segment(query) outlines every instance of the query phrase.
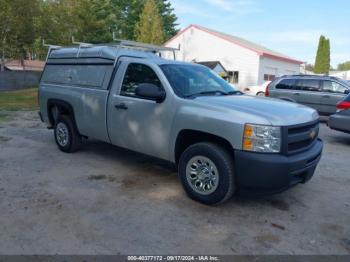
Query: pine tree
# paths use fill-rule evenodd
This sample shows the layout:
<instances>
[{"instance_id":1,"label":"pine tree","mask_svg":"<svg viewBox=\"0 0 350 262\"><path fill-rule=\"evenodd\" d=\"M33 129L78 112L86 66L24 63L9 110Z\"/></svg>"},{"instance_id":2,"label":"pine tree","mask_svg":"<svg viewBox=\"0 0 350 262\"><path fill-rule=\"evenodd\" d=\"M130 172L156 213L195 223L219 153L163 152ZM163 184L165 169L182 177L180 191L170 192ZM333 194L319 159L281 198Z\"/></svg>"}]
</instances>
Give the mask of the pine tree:
<instances>
[{"instance_id":1,"label":"pine tree","mask_svg":"<svg viewBox=\"0 0 350 262\"><path fill-rule=\"evenodd\" d=\"M330 64L330 41L331 40L327 39L325 41L325 52L324 50L325 54L325 74L327 74L328 76L331 67Z\"/></svg>"},{"instance_id":2,"label":"pine tree","mask_svg":"<svg viewBox=\"0 0 350 262\"><path fill-rule=\"evenodd\" d=\"M148 0L145 4L138 23L135 28L135 36L137 41L146 43L155 44L162 44L165 38L164 33L163 25L156 2L153 0Z\"/></svg>"},{"instance_id":3,"label":"pine tree","mask_svg":"<svg viewBox=\"0 0 350 262\"><path fill-rule=\"evenodd\" d=\"M321 35L319 41L319 43L316 58L315 63L315 67L314 72L318 74L328 74L330 69L330 43L329 39L326 39L325 36Z\"/></svg>"},{"instance_id":4,"label":"pine tree","mask_svg":"<svg viewBox=\"0 0 350 262\"><path fill-rule=\"evenodd\" d=\"M168 0L158 0L158 6L159 12L161 16L163 24L165 39L166 40L170 39L172 37L178 33L178 29L176 29L177 23L176 25L177 18L175 14L174 13L174 9L171 4Z\"/></svg>"}]
</instances>

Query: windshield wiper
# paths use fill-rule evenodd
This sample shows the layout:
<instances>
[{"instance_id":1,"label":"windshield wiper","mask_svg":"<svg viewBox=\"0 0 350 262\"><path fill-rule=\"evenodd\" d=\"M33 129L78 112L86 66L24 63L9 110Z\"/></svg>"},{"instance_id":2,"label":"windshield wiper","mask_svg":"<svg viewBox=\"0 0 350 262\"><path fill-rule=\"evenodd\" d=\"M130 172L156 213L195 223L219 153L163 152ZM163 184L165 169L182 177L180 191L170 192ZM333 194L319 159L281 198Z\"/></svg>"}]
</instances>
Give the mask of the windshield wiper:
<instances>
[{"instance_id":1,"label":"windshield wiper","mask_svg":"<svg viewBox=\"0 0 350 262\"><path fill-rule=\"evenodd\" d=\"M219 90L216 90L212 91L205 91L185 96L185 98L190 98L198 96L207 95L216 95L218 94L226 96L228 95L232 95L243 94L242 92L238 91L232 91L226 92Z\"/></svg>"},{"instance_id":2,"label":"windshield wiper","mask_svg":"<svg viewBox=\"0 0 350 262\"><path fill-rule=\"evenodd\" d=\"M229 94L225 92L220 90L215 90L213 91L205 91L197 93L196 93L189 95L185 96L185 98L189 98L197 96L206 95L214 95L218 94L223 95L227 95Z\"/></svg>"}]
</instances>

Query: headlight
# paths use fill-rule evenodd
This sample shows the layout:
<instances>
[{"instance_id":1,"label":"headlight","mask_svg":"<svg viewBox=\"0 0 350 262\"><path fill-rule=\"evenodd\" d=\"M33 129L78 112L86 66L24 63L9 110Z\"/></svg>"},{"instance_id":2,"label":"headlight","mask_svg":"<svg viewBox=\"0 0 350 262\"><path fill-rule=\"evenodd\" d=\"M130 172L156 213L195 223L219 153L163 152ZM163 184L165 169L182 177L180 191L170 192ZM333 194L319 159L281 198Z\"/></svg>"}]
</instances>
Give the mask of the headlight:
<instances>
[{"instance_id":1,"label":"headlight","mask_svg":"<svg viewBox=\"0 0 350 262\"><path fill-rule=\"evenodd\" d=\"M244 129L243 144L242 148L246 151L260 152L271 153L279 153L281 150L281 128L279 127L269 126L246 124Z\"/></svg>"}]
</instances>

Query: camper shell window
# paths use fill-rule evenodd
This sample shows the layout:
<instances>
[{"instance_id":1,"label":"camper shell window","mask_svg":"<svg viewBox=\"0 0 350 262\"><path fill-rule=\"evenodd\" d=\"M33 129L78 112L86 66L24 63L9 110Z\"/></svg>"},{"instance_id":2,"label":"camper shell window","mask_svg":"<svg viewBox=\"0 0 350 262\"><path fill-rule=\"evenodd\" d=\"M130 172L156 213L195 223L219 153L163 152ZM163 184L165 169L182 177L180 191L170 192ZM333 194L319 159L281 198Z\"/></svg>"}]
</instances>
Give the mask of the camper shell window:
<instances>
[{"instance_id":1,"label":"camper shell window","mask_svg":"<svg viewBox=\"0 0 350 262\"><path fill-rule=\"evenodd\" d=\"M107 86L105 82L105 79L109 78L113 69L111 65L91 65L73 64L69 65L55 64L48 64L45 68L42 79L43 83L52 84L66 85L82 87L98 89L107 89Z\"/></svg>"}]
</instances>

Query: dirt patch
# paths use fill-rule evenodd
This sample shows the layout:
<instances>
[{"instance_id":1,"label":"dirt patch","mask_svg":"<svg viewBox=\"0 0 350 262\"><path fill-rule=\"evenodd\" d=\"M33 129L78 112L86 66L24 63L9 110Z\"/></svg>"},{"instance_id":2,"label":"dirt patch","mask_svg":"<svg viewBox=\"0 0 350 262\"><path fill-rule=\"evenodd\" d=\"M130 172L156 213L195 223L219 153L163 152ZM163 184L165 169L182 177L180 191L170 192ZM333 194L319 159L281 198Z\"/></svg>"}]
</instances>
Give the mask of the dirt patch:
<instances>
[{"instance_id":1,"label":"dirt patch","mask_svg":"<svg viewBox=\"0 0 350 262\"><path fill-rule=\"evenodd\" d=\"M0 143L4 142L8 142L9 141L13 139L10 137L0 136Z\"/></svg>"},{"instance_id":2,"label":"dirt patch","mask_svg":"<svg viewBox=\"0 0 350 262\"><path fill-rule=\"evenodd\" d=\"M41 123L36 112L22 112L13 112L14 119L2 125L0 136L12 140L0 143L0 253L21 254L101 254L130 253L153 254L158 252L171 253L261 254L350 254L349 224L346 218L350 217L349 177L347 171L350 167L346 158L349 148L346 143L342 144L328 142L331 136L347 137L342 134L329 131L327 126L321 124L321 137L325 142L325 153L313 179L308 183L277 195L258 199L237 198L219 207L204 206L188 198L182 188L174 169L157 160L90 139L86 141L82 150L75 154L65 154L57 150L52 133ZM331 181L326 179L331 173L335 179Z\"/></svg>"},{"instance_id":3,"label":"dirt patch","mask_svg":"<svg viewBox=\"0 0 350 262\"><path fill-rule=\"evenodd\" d=\"M271 248L272 246L272 245L280 243L281 240L280 239L278 236L270 234L263 234L265 235L260 235L256 237L255 236L255 241L261 245L267 248Z\"/></svg>"},{"instance_id":4,"label":"dirt patch","mask_svg":"<svg viewBox=\"0 0 350 262\"><path fill-rule=\"evenodd\" d=\"M269 200L268 203L273 207L280 210L285 211L289 211L290 207L288 203L284 201L276 199L271 199L273 200Z\"/></svg>"},{"instance_id":5,"label":"dirt patch","mask_svg":"<svg viewBox=\"0 0 350 262\"><path fill-rule=\"evenodd\" d=\"M94 181L95 179L95 181L98 180L96 181L101 180L108 180L109 182L113 182L117 180L117 177L109 175L100 174L98 175L90 175L88 178L88 180Z\"/></svg>"},{"instance_id":6,"label":"dirt patch","mask_svg":"<svg viewBox=\"0 0 350 262\"><path fill-rule=\"evenodd\" d=\"M124 187L129 189L130 188L136 187L138 183L136 183L138 182L132 179L123 179L122 182L122 184Z\"/></svg>"},{"instance_id":7,"label":"dirt patch","mask_svg":"<svg viewBox=\"0 0 350 262\"><path fill-rule=\"evenodd\" d=\"M102 175L90 175L88 178L88 180L104 180L108 178L108 176L104 175L100 174Z\"/></svg>"},{"instance_id":8,"label":"dirt patch","mask_svg":"<svg viewBox=\"0 0 350 262\"><path fill-rule=\"evenodd\" d=\"M344 231L344 227L336 224L328 223L324 223L320 225L321 231L326 234L333 233L342 233Z\"/></svg>"}]
</instances>

